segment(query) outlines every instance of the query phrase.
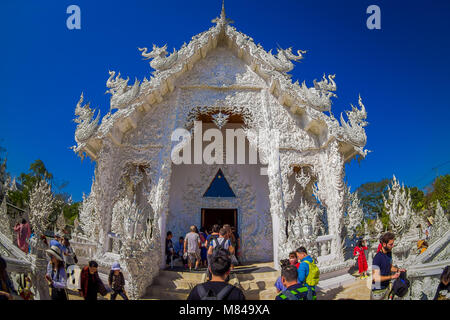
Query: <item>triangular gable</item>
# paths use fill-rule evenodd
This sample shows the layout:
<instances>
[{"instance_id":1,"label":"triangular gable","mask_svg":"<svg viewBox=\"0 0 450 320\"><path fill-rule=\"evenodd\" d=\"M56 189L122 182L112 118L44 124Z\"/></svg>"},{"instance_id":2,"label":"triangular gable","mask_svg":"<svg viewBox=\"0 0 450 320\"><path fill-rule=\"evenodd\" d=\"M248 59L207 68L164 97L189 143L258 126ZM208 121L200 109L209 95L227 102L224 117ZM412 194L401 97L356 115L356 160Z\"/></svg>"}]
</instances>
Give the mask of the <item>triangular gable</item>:
<instances>
[{"instance_id":1,"label":"triangular gable","mask_svg":"<svg viewBox=\"0 0 450 320\"><path fill-rule=\"evenodd\" d=\"M206 197L235 197L235 194L224 176L222 171L223 170L219 169L210 185L206 191L203 196Z\"/></svg>"}]
</instances>

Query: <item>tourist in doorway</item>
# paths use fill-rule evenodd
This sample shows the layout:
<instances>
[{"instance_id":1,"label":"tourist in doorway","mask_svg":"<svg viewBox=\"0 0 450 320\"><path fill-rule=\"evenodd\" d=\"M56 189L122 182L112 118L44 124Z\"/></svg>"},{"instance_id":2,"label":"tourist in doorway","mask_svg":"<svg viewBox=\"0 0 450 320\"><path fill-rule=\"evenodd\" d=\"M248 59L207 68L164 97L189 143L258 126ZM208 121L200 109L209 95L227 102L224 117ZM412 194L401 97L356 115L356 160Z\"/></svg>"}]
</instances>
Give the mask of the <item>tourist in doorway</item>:
<instances>
[{"instance_id":1,"label":"tourist in doorway","mask_svg":"<svg viewBox=\"0 0 450 320\"><path fill-rule=\"evenodd\" d=\"M396 279L400 276L400 272L405 272L405 269L401 269L397 267L392 265L392 250L394 246L395 235L391 232L387 232L381 236L380 240L382 247L380 251L374 256L372 264L372 281L371 300L384 300L388 299L388 295L390 284L390 280ZM395 273L392 276L393 271Z\"/></svg>"},{"instance_id":2,"label":"tourist in doorway","mask_svg":"<svg viewBox=\"0 0 450 320\"><path fill-rule=\"evenodd\" d=\"M232 226L234 227L231 227L232 234L235 240L235 256L238 263L239 265L240 261L240 257L241 253L240 250L241 248L240 237L236 229L236 227Z\"/></svg>"},{"instance_id":3,"label":"tourist in doorway","mask_svg":"<svg viewBox=\"0 0 450 320\"><path fill-rule=\"evenodd\" d=\"M88 265L83 268L80 274L80 290L79 288L80 296L86 300L95 301L97 300L97 294L99 293L103 296L107 295L107 290L105 287L98 274L98 265L96 261L89 261Z\"/></svg>"},{"instance_id":4,"label":"tourist in doorway","mask_svg":"<svg viewBox=\"0 0 450 320\"><path fill-rule=\"evenodd\" d=\"M276 296L275 300L316 300L315 288L313 291L311 299L308 299L308 288L307 288L298 282L298 272L297 268L293 265L289 265L281 269L281 280L283 285L286 289L282 291Z\"/></svg>"},{"instance_id":5,"label":"tourist in doorway","mask_svg":"<svg viewBox=\"0 0 450 320\"><path fill-rule=\"evenodd\" d=\"M9 277L7 271L7 264L5 260L0 256L0 300L14 300L13 295L17 295L17 293L14 287L13 283Z\"/></svg>"},{"instance_id":6,"label":"tourist in doorway","mask_svg":"<svg viewBox=\"0 0 450 320\"><path fill-rule=\"evenodd\" d=\"M219 237L220 226L218 224L214 224L209 235L207 236L206 241L206 248L208 249L210 245L211 240Z\"/></svg>"},{"instance_id":7,"label":"tourist in doorway","mask_svg":"<svg viewBox=\"0 0 450 320\"><path fill-rule=\"evenodd\" d=\"M230 255L230 259L231 259L231 255L234 253L234 249L231 245L231 241L230 240L226 238L227 232L225 228L221 228L219 231L219 237L217 238L211 239L208 250L208 255L210 260L211 259L214 253L218 250L223 249L227 251ZM208 272L208 277L210 280L212 276L210 272Z\"/></svg>"},{"instance_id":8,"label":"tourist in doorway","mask_svg":"<svg viewBox=\"0 0 450 320\"><path fill-rule=\"evenodd\" d=\"M201 259L201 264L203 267L207 267L207 252L206 243L207 235L204 227L201 227L200 230L199 235L201 243L201 253L200 251Z\"/></svg>"},{"instance_id":9,"label":"tourist in doorway","mask_svg":"<svg viewBox=\"0 0 450 320\"><path fill-rule=\"evenodd\" d=\"M235 249L237 245L237 241L234 234L233 233L230 225L228 224L226 224L222 227L226 230L226 234L225 238L229 240L231 244L231 246L234 250L232 253L230 250L231 258L231 270L234 270L234 267L239 264L238 263L235 253Z\"/></svg>"},{"instance_id":10,"label":"tourist in doorway","mask_svg":"<svg viewBox=\"0 0 450 320\"><path fill-rule=\"evenodd\" d=\"M109 285L112 290L111 296L110 298L111 300L115 300L117 296L118 295L119 295L125 300L129 300L126 294L125 287L125 280L123 274L121 270L120 264L116 262L116 263L113 264L109 275L108 280Z\"/></svg>"},{"instance_id":11,"label":"tourist in doorway","mask_svg":"<svg viewBox=\"0 0 450 320\"><path fill-rule=\"evenodd\" d=\"M230 284L228 284L226 279L229 278L231 263L230 253L224 249L217 249L211 258L209 268L213 278L210 281L196 285L191 291L187 299L188 300L246 300L242 290Z\"/></svg>"},{"instance_id":12,"label":"tourist in doorway","mask_svg":"<svg viewBox=\"0 0 450 320\"><path fill-rule=\"evenodd\" d=\"M437 290L435 296L433 300L450 300L449 284L450 282L450 266L446 266L443 271L440 277L440 282L437 288Z\"/></svg>"},{"instance_id":13,"label":"tourist in doorway","mask_svg":"<svg viewBox=\"0 0 450 320\"><path fill-rule=\"evenodd\" d=\"M207 250L207 266L208 266L210 265L210 261L212 249L210 252L209 249L210 245L212 240L217 239L219 236L220 227L218 224L214 224L209 235L207 237L205 246ZM206 272L208 278L210 281L212 276L209 270L209 268L207 267Z\"/></svg>"},{"instance_id":14,"label":"tourist in doorway","mask_svg":"<svg viewBox=\"0 0 450 320\"><path fill-rule=\"evenodd\" d=\"M300 262L298 269L298 283L308 289L308 300L313 300L315 295L316 286L319 281L320 272L317 266L312 257L307 254L306 248L302 246L296 250L297 257Z\"/></svg>"},{"instance_id":15,"label":"tourist in doorway","mask_svg":"<svg viewBox=\"0 0 450 320\"><path fill-rule=\"evenodd\" d=\"M14 228L14 230L17 234L17 244L20 249L25 253L28 253L29 249L29 245L28 242L31 235L31 229L29 223L25 220L27 219L23 219L22 218L21 223L17 223Z\"/></svg>"},{"instance_id":16,"label":"tourist in doorway","mask_svg":"<svg viewBox=\"0 0 450 320\"><path fill-rule=\"evenodd\" d=\"M175 253L174 257L181 259L181 261L184 267L186 268L188 267L187 263L187 259L185 259L184 254L184 239L183 237L179 237L179 241L174 245L174 249Z\"/></svg>"},{"instance_id":17,"label":"tourist in doorway","mask_svg":"<svg viewBox=\"0 0 450 320\"><path fill-rule=\"evenodd\" d=\"M201 244L199 234L194 231L196 231L196 227L195 226L191 226L190 228L190 232L186 234L184 244L184 252L187 252L188 256L188 263L189 271L191 271L195 260L195 270L198 270L198 267L200 263L201 258L200 255L200 248Z\"/></svg>"},{"instance_id":18,"label":"tourist in doorway","mask_svg":"<svg viewBox=\"0 0 450 320\"><path fill-rule=\"evenodd\" d=\"M167 267L172 267L174 255L175 254L173 245L172 240L173 235L171 231L168 231L167 233L165 245L166 264Z\"/></svg>"},{"instance_id":19,"label":"tourist in doorway","mask_svg":"<svg viewBox=\"0 0 450 320\"><path fill-rule=\"evenodd\" d=\"M359 239L361 240L358 240L357 244L354 249L354 254L357 258L359 275L360 275L360 279L365 279L369 276L367 274L368 266L365 254L365 250L368 250L365 240Z\"/></svg>"},{"instance_id":20,"label":"tourist in doorway","mask_svg":"<svg viewBox=\"0 0 450 320\"><path fill-rule=\"evenodd\" d=\"M51 300L68 300L66 289L67 283L66 285L67 279L64 261L61 249L57 246L52 246L46 250L47 255L50 257L50 261L47 267L47 272L45 277L48 282L51 289Z\"/></svg>"}]
</instances>

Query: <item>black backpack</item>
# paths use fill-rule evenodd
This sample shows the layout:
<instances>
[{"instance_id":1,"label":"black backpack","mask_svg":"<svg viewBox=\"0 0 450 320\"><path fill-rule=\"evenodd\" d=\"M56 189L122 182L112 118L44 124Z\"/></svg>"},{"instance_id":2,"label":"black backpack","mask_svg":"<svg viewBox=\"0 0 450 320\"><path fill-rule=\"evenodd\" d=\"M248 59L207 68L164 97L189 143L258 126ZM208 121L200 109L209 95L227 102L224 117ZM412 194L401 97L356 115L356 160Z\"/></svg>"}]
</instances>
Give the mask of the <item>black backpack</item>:
<instances>
[{"instance_id":1,"label":"black backpack","mask_svg":"<svg viewBox=\"0 0 450 320\"><path fill-rule=\"evenodd\" d=\"M406 277L406 272L401 272L399 278L396 279L393 284L391 292L392 296L390 295L393 300L394 296L403 297L406 295L410 286L410 282Z\"/></svg>"},{"instance_id":2,"label":"black backpack","mask_svg":"<svg viewBox=\"0 0 450 320\"><path fill-rule=\"evenodd\" d=\"M218 240L220 238L215 238L211 240L211 244L214 240L216 244L216 245L213 249L212 256L214 256L218 251L219 253L219 250L223 249L226 241L227 241L224 237L223 240L220 244Z\"/></svg>"},{"instance_id":3,"label":"black backpack","mask_svg":"<svg viewBox=\"0 0 450 320\"><path fill-rule=\"evenodd\" d=\"M199 295L201 300L224 300L228 295L230 293L234 286L229 284L226 286L216 295L213 290L209 289L207 292L203 284L199 284L197 287L197 291Z\"/></svg>"}]
</instances>

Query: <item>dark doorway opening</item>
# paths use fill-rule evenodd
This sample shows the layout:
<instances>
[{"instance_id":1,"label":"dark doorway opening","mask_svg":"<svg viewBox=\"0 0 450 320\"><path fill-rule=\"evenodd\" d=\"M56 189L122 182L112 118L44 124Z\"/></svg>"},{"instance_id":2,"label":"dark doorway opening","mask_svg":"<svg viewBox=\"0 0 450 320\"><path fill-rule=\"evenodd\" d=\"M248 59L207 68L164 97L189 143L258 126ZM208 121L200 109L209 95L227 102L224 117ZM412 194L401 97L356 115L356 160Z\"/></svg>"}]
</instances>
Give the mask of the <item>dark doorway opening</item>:
<instances>
[{"instance_id":1,"label":"dark doorway opening","mask_svg":"<svg viewBox=\"0 0 450 320\"><path fill-rule=\"evenodd\" d=\"M202 226L209 232L214 224L218 224L221 226L228 223L231 227L235 227L238 231L237 220L237 209L202 209Z\"/></svg>"}]
</instances>

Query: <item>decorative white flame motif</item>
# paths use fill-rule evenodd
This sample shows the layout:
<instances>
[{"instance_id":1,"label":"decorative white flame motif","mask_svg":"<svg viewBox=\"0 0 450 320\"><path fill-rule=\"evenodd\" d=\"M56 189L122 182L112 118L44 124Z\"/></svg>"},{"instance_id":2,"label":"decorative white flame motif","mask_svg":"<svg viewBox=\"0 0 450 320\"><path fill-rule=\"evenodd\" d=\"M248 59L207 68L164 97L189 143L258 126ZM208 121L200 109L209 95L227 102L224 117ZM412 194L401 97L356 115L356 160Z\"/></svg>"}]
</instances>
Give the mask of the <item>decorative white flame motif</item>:
<instances>
[{"instance_id":1,"label":"decorative white flame motif","mask_svg":"<svg viewBox=\"0 0 450 320\"><path fill-rule=\"evenodd\" d=\"M303 168L301 168L300 171L295 174L295 178L298 183L303 187L301 188L305 188L310 181L311 181L311 177L307 174L304 173Z\"/></svg>"},{"instance_id":2,"label":"decorative white flame motif","mask_svg":"<svg viewBox=\"0 0 450 320\"><path fill-rule=\"evenodd\" d=\"M217 126L220 129L228 122L229 116L230 115L224 114L221 112L220 112L216 114L212 115L213 121Z\"/></svg>"}]
</instances>

